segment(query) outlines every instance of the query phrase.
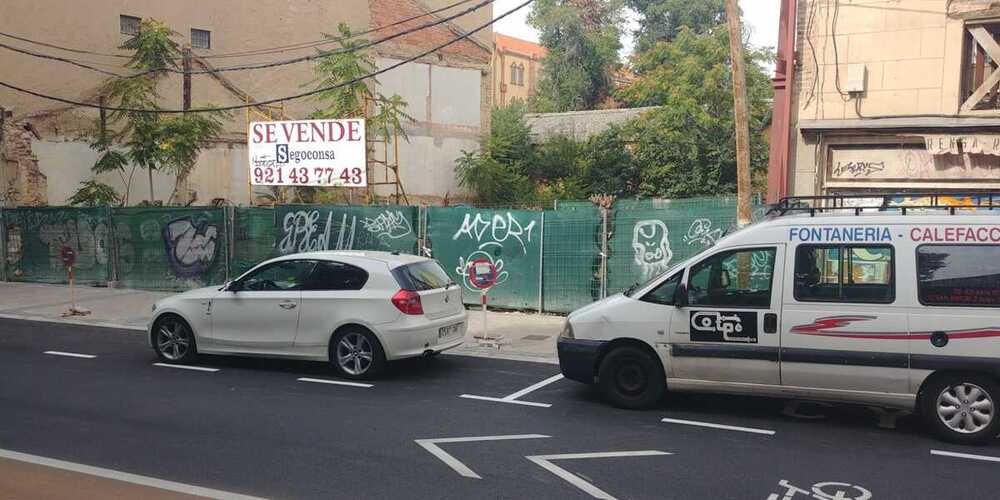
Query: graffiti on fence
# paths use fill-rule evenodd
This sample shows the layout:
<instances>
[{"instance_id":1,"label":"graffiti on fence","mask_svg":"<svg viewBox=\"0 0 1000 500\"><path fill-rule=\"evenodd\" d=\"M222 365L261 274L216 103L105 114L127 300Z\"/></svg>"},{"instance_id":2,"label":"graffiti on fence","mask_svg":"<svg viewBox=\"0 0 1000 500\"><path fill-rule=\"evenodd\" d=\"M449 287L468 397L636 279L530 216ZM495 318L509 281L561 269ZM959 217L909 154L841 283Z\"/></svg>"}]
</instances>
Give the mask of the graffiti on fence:
<instances>
[{"instance_id":1,"label":"graffiti on fence","mask_svg":"<svg viewBox=\"0 0 1000 500\"><path fill-rule=\"evenodd\" d=\"M362 222L365 229L376 236L383 245L390 246L389 240L399 239L412 234L412 228L409 221L400 210L386 210L373 217L366 217Z\"/></svg>"},{"instance_id":2,"label":"graffiti on fence","mask_svg":"<svg viewBox=\"0 0 1000 500\"><path fill-rule=\"evenodd\" d=\"M108 263L109 234L107 226L104 222L94 222L86 216L81 216L75 219L40 225L38 234L39 240L49 248L50 269L61 269L63 265L59 255L60 247L67 246L71 248L76 252L76 262L74 267L78 269L90 269L98 265L103 266Z\"/></svg>"},{"instance_id":3,"label":"graffiti on fence","mask_svg":"<svg viewBox=\"0 0 1000 500\"><path fill-rule=\"evenodd\" d=\"M469 263L481 259L488 259L497 270L497 279L494 287L501 285L509 279L509 271L504 269L505 265L502 255L506 245L511 245L522 255L527 255L527 245L531 243L535 226L534 219L524 226L510 211L503 214L498 213L490 217L478 212L474 214L466 213L460 226L452 237L453 242L467 237L477 245L477 249L464 257L459 257L455 273L462 277L463 284L470 290L479 291L471 282L471 272L468 268Z\"/></svg>"},{"instance_id":4,"label":"graffiti on fence","mask_svg":"<svg viewBox=\"0 0 1000 500\"><path fill-rule=\"evenodd\" d=\"M770 280L774 263L773 260L773 253L764 251L756 251L751 254L751 267L750 274L751 278L761 278Z\"/></svg>"},{"instance_id":5,"label":"graffiti on fence","mask_svg":"<svg viewBox=\"0 0 1000 500\"><path fill-rule=\"evenodd\" d=\"M324 250L337 250L352 249L354 245L356 222L356 216L350 216L350 224L348 230L348 216L345 212L341 218L336 245L331 248L330 243L333 219L333 211L329 212L321 230L318 224L320 214L319 210L299 210L285 215L283 219L282 228L283 235L280 240L277 247L280 254Z\"/></svg>"},{"instance_id":6,"label":"graffiti on fence","mask_svg":"<svg viewBox=\"0 0 1000 500\"><path fill-rule=\"evenodd\" d=\"M535 224L533 220L524 227L512 213L508 212L504 214L496 214L492 217L484 217L482 213L476 213L474 217L470 213L465 215L461 226L451 238L456 241L463 237L467 237L482 244L484 237L502 245L509 239L513 238L519 245L522 253L526 253L526 244L531 242L532 234Z\"/></svg>"},{"instance_id":7,"label":"graffiti on fence","mask_svg":"<svg viewBox=\"0 0 1000 500\"><path fill-rule=\"evenodd\" d=\"M637 222L633 229L632 246L634 250L634 261L639 266L643 280L648 280L666 271L669 267L673 254L670 248L668 229L664 222L657 220L643 220Z\"/></svg>"},{"instance_id":8,"label":"graffiti on fence","mask_svg":"<svg viewBox=\"0 0 1000 500\"><path fill-rule=\"evenodd\" d=\"M23 238L21 226L11 224L6 226L6 264L9 268L13 268L14 277L19 278L23 275L23 271L19 266L23 252Z\"/></svg>"},{"instance_id":9,"label":"graffiti on fence","mask_svg":"<svg viewBox=\"0 0 1000 500\"><path fill-rule=\"evenodd\" d=\"M688 229L687 234L683 237L683 241L688 245L697 244L707 247L714 245L716 241L722 237L723 233L722 228L712 228L713 224L710 219L700 218L694 220Z\"/></svg>"},{"instance_id":10,"label":"graffiti on fence","mask_svg":"<svg viewBox=\"0 0 1000 500\"><path fill-rule=\"evenodd\" d=\"M162 232L162 238L165 244L168 263L174 274L180 277L196 277L206 272L215 262L217 250L218 227L206 221L195 221L190 215L172 220L165 225Z\"/></svg>"}]
</instances>

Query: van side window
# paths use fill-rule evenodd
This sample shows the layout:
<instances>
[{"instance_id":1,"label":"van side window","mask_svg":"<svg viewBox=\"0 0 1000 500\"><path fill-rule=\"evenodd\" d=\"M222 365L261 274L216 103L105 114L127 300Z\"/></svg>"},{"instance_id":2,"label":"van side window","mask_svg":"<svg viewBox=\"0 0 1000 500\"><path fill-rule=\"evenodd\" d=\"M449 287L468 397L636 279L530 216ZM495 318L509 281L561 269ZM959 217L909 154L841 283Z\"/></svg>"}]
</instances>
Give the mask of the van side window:
<instances>
[{"instance_id":1,"label":"van side window","mask_svg":"<svg viewBox=\"0 0 1000 500\"><path fill-rule=\"evenodd\" d=\"M683 272L678 272L672 277L660 284L655 288L644 295L640 300L653 303L665 305L673 305L674 301L675 293L683 275Z\"/></svg>"},{"instance_id":2,"label":"van side window","mask_svg":"<svg viewBox=\"0 0 1000 500\"><path fill-rule=\"evenodd\" d=\"M917 248L918 298L923 305L956 306L1000 307L1000 245L922 245Z\"/></svg>"},{"instance_id":3,"label":"van side window","mask_svg":"<svg viewBox=\"0 0 1000 500\"><path fill-rule=\"evenodd\" d=\"M796 248L794 294L795 300L804 302L893 303L895 298L894 283L894 259L892 246L843 245L801 245Z\"/></svg>"},{"instance_id":4,"label":"van side window","mask_svg":"<svg viewBox=\"0 0 1000 500\"><path fill-rule=\"evenodd\" d=\"M708 306L766 308L770 306L772 282L775 256L775 248L742 249L719 253L693 266L689 274L688 285L689 305L694 306Z\"/></svg>"}]
</instances>

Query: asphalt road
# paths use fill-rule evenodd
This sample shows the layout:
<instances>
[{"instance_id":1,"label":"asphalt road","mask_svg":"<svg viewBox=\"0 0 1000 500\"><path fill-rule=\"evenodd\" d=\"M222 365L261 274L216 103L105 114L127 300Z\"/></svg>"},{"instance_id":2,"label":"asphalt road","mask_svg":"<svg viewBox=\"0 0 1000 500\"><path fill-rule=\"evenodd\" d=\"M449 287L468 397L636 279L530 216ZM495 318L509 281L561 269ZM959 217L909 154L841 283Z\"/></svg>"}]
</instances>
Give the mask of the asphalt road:
<instances>
[{"instance_id":1,"label":"asphalt road","mask_svg":"<svg viewBox=\"0 0 1000 500\"><path fill-rule=\"evenodd\" d=\"M933 450L999 458L1000 444L970 448L941 443L926 435L915 418L901 417L895 429L881 429L875 412L851 405L799 410L823 418L811 419L784 416L785 401L710 395L672 395L655 411L624 411L605 406L589 387L557 378L531 391L525 390L558 374L557 366L450 355L393 364L387 376L367 387L299 381L303 378L338 381L324 364L239 358L203 357L197 365L219 371L198 371L159 366L141 334L119 330L0 319L0 456L16 452L222 491L268 498L423 498L446 499L504 498L795 499L824 498L931 499L950 497L993 498L1000 489L1000 458L996 461L931 454ZM79 498L103 496L94 490L78 490ZM480 437L472 441L434 442L438 439ZM96 356L89 358L50 354L46 351ZM0 480L0 499L11 495ZM731 428L696 426L685 422L735 427ZM509 401L467 398L462 394Z\"/></svg>"}]
</instances>

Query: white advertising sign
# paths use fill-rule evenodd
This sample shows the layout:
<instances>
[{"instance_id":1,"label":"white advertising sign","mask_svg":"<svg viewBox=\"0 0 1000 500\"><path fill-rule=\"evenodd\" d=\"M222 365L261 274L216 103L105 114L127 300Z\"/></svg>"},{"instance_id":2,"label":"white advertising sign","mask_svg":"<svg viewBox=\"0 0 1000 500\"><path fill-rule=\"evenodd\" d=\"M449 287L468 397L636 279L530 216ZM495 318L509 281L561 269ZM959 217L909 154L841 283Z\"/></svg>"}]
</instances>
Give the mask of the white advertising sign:
<instances>
[{"instance_id":1,"label":"white advertising sign","mask_svg":"<svg viewBox=\"0 0 1000 500\"><path fill-rule=\"evenodd\" d=\"M254 185L345 186L350 187L363 187L367 185L365 119L317 120L262 122L251 122L248 135L248 148L250 164L250 182Z\"/></svg>"}]
</instances>

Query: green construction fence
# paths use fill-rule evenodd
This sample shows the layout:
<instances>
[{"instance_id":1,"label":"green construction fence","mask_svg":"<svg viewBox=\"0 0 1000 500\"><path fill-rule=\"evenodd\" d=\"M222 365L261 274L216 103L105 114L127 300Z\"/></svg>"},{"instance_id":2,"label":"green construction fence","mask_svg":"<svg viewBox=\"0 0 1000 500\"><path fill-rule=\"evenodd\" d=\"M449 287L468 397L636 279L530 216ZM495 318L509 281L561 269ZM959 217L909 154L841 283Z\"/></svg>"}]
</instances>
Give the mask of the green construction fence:
<instances>
[{"instance_id":1,"label":"green construction fence","mask_svg":"<svg viewBox=\"0 0 1000 500\"><path fill-rule=\"evenodd\" d=\"M270 207L13 208L0 210L0 280L65 284L68 276L59 255L65 245L76 252L75 277L79 282L101 284L115 279L124 287L163 290L181 290L224 283L270 257L316 250L381 250L432 256L464 288L466 303L479 304L479 292L467 278L468 263L485 258L497 267L500 281L488 292L492 307L564 313L620 291L635 282L648 279L704 250L735 227L736 198L732 197L673 200L618 200L610 210L599 209L589 202L559 202L550 210L515 210L456 207L289 205Z\"/></svg>"}]
</instances>

